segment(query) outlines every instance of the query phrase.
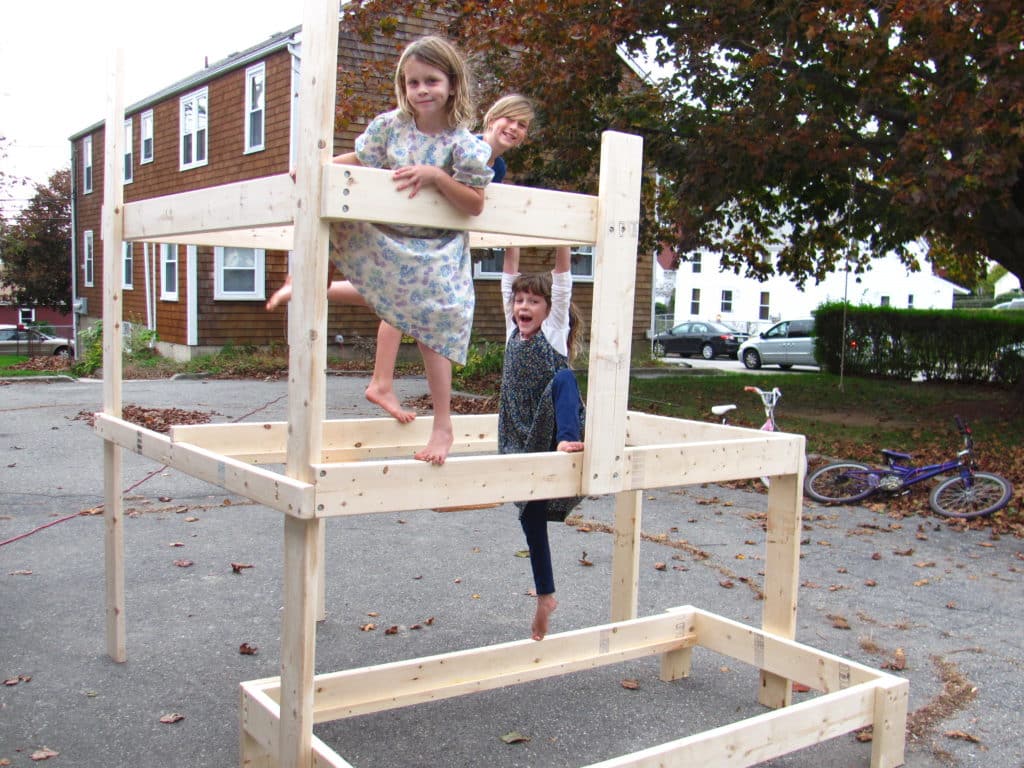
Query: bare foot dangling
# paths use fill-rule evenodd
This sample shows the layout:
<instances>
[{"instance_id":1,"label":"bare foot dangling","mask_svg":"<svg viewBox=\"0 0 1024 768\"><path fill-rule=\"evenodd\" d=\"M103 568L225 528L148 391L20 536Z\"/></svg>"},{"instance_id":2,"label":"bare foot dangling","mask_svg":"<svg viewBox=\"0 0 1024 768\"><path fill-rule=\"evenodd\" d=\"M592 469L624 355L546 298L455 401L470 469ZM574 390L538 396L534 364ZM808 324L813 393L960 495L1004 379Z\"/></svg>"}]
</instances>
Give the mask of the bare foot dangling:
<instances>
[{"instance_id":1,"label":"bare foot dangling","mask_svg":"<svg viewBox=\"0 0 1024 768\"><path fill-rule=\"evenodd\" d=\"M547 633L549 628L549 619L550 615L557 607L557 602L553 594L537 595L537 606L531 629L532 633L532 639L536 641L543 640Z\"/></svg>"},{"instance_id":2,"label":"bare foot dangling","mask_svg":"<svg viewBox=\"0 0 1024 768\"><path fill-rule=\"evenodd\" d=\"M403 409L396 395L393 390L383 390L372 381L365 391L365 396L368 401L380 407L401 423L408 423L416 419L416 412Z\"/></svg>"}]
</instances>

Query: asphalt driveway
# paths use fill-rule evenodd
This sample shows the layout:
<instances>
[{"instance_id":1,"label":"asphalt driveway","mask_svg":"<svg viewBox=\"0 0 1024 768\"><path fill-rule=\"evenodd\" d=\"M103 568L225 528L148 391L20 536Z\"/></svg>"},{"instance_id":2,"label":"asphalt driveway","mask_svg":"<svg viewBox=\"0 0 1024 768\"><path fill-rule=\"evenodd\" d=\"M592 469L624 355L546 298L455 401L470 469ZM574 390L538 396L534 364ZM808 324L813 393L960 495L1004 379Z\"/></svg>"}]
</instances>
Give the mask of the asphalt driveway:
<instances>
[{"instance_id":1,"label":"asphalt driveway","mask_svg":"<svg viewBox=\"0 0 1024 768\"><path fill-rule=\"evenodd\" d=\"M101 382L0 383L0 617L0 765L181 767L238 765L238 682L278 674L281 603L281 520L279 514L136 455L125 453L128 662L113 663L104 651L102 516L86 514L102 503L102 445L80 414L101 408ZM1022 766L1024 541L955 530L933 518L894 520L865 508L824 508L806 505L797 639L817 648L909 678L911 719L906 765L922 768ZM582 766L763 712L756 703L757 671L698 649L690 679L660 683L655 658L320 726L315 731L355 766ZM514 506L484 510L371 515L328 521L327 620L318 627L316 668L320 673L525 638L532 614L529 567ZM760 624L766 496L749 487L703 485L648 491L644 496L640 615L688 603L752 625ZM582 503L583 525L551 527L560 607L553 617L553 632L607 622L612 542L613 499L598 496ZM210 413L215 421L285 419L286 382L180 381L125 382L124 404ZM793 768L867 766L871 745L847 736L768 763ZM374 414L361 397L365 378L333 377L328 380L328 418ZM398 382L405 399L426 394L425 381L412 378ZM507 744L500 737L514 731L529 739Z\"/></svg>"}]
</instances>

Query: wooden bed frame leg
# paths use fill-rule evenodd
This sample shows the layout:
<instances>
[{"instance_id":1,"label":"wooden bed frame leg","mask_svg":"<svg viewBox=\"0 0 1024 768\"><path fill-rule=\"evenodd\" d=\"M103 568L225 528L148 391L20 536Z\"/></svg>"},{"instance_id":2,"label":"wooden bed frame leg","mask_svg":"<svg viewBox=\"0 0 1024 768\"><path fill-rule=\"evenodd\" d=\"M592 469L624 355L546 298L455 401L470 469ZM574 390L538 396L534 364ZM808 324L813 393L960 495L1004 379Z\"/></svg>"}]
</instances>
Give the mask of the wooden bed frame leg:
<instances>
[{"instance_id":1,"label":"wooden bed frame leg","mask_svg":"<svg viewBox=\"0 0 1024 768\"><path fill-rule=\"evenodd\" d=\"M617 622L637 618L638 600L639 546L641 536L642 504L641 491L626 491L615 494L615 525L612 558L611 613L611 622Z\"/></svg>"},{"instance_id":2,"label":"wooden bed frame leg","mask_svg":"<svg viewBox=\"0 0 1024 768\"><path fill-rule=\"evenodd\" d=\"M301 519L286 515L284 527L284 556L283 563L284 587L281 638L280 739L280 768L309 768L312 764L312 736L313 722L316 616L318 565L317 559L319 530L322 526L321 519Z\"/></svg>"},{"instance_id":3,"label":"wooden bed frame leg","mask_svg":"<svg viewBox=\"0 0 1024 768\"><path fill-rule=\"evenodd\" d=\"M802 476L795 474L772 477L768 495L764 600L762 627L766 631L790 640L795 638L797 598L799 583L799 561L802 518ZM791 681L762 669L758 702L773 708L788 706L792 699Z\"/></svg>"},{"instance_id":4,"label":"wooden bed frame leg","mask_svg":"<svg viewBox=\"0 0 1024 768\"><path fill-rule=\"evenodd\" d=\"M875 718L873 726L872 751L870 764L871 768L894 768L905 764L905 742L909 689L908 680L893 677L891 682L877 687L875 693Z\"/></svg>"}]
</instances>

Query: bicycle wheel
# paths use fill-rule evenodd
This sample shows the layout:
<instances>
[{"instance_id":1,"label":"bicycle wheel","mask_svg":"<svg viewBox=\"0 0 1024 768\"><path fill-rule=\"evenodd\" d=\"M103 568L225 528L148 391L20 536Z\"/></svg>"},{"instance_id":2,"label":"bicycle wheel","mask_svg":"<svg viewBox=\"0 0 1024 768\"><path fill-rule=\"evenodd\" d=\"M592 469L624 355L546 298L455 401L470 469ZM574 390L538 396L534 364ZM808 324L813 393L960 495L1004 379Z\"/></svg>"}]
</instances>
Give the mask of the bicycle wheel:
<instances>
[{"instance_id":1,"label":"bicycle wheel","mask_svg":"<svg viewBox=\"0 0 1024 768\"><path fill-rule=\"evenodd\" d=\"M850 461L827 464L809 474L805 479L804 490L809 497L821 503L852 503L863 499L875 492L876 486L870 483L872 468L866 464Z\"/></svg>"},{"instance_id":2,"label":"bicycle wheel","mask_svg":"<svg viewBox=\"0 0 1024 768\"><path fill-rule=\"evenodd\" d=\"M965 483L963 478L958 476L947 479L935 486L930 494L929 501L932 510L942 516L961 519L970 519L990 514L1006 506L1010 501L1012 494L1012 486L1010 482L994 473L974 472L970 486Z\"/></svg>"}]
</instances>

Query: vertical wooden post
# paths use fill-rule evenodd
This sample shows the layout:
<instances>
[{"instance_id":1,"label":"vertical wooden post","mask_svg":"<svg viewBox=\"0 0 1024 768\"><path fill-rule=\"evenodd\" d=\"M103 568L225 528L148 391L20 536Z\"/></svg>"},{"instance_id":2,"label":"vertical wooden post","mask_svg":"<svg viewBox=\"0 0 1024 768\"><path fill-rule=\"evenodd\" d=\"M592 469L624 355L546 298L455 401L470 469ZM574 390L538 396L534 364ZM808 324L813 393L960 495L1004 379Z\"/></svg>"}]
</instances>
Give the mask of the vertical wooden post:
<instances>
[{"instance_id":1,"label":"vertical wooden post","mask_svg":"<svg viewBox=\"0 0 1024 768\"><path fill-rule=\"evenodd\" d=\"M909 684L907 680L893 677L889 683L875 688L875 715L872 732L872 748L870 762L871 768L893 768L904 765Z\"/></svg>"},{"instance_id":2,"label":"vertical wooden post","mask_svg":"<svg viewBox=\"0 0 1024 768\"><path fill-rule=\"evenodd\" d=\"M326 335L327 319L325 281L327 275L329 227L320 217L322 168L331 158L333 147L339 9L336 0L306 0L303 19L295 178L296 182L292 280L293 296L288 311L289 367L288 437L286 475L314 484L312 464L320 460L325 404ZM279 765L283 768L309 768L312 764L313 690L316 621L320 596L318 566L322 519L286 516L284 524L284 606L281 636L281 705Z\"/></svg>"},{"instance_id":3,"label":"vertical wooden post","mask_svg":"<svg viewBox=\"0 0 1024 768\"><path fill-rule=\"evenodd\" d=\"M795 638L797 597L799 585L799 561L802 518L802 473L772 477L768 497L764 600L762 626L764 630L788 639ZM764 705L776 708L790 705L792 698L790 680L762 670L759 700Z\"/></svg>"},{"instance_id":4,"label":"vertical wooden post","mask_svg":"<svg viewBox=\"0 0 1024 768\"><path fill-rule=\"evenodd\" d=\"M118 417L122 416L122 280L123 196L124 118L123 95L123 49L117 49L112 63L108 88L108 108L105 126L104 159L104 201L101 218L101 236L103 243L103 306L103 409L106 414ZM126 635L123 513L121 489L122 483L122 449L107 439L104 443L104 495L106 643L108 655L116 662L126 662Z\"/></svg>"},{"instance_id":5,"label":"vertical wooden post","mask_svg":"<svg viewBox=\"0 0 1024 768\"><path fill-rule=\"evenodd\" d=\"M590 353L588 373L587 418L582 484L584 495L614 493L626 487L625 443L637 253L640 190L642 173L642 141L641 137L606 131L602 136L595 260L593 307L601 309L601 318L593 317L590 326Z\"/></svg>"},{"instance_id":6,"label":"vertical wooden post","mask_svg":"<svg viewBox=\"0 0 1024 768\"><path fill-rule=\"evenodd\" d=\"M612 559L611 608L610 617L611 622L625 621L636 618L638 610L639 548L641 537L642 505L642 491L632 490L618 493L615 497L615 517Z\"/></svg>"}]
</instances>

